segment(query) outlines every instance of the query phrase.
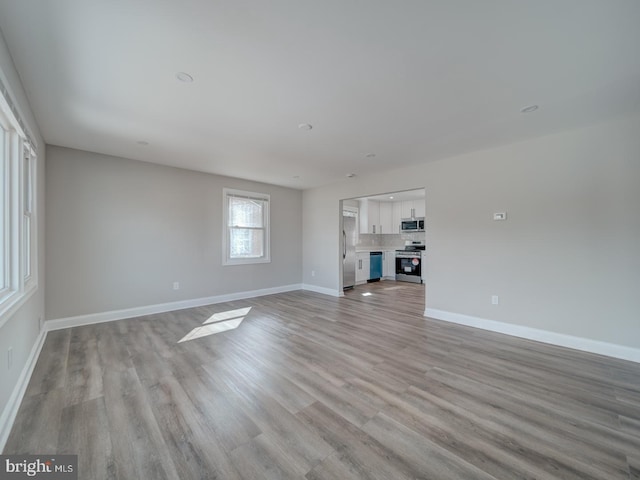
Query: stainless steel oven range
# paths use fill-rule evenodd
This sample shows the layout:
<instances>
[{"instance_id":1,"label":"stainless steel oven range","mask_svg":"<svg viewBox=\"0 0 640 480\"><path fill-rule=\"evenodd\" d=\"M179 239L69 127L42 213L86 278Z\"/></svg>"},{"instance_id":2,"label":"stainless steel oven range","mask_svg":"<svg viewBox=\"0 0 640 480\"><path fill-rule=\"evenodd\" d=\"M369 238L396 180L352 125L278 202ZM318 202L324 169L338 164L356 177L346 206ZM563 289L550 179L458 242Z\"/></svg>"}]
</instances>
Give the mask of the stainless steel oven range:
<instances>
[{"instance_id":1,"label":"stainless steel oven range","mask_svg":"<svg viewBox=\"0 0 640 480\"><path fill-rule=\"evenodd\" d=\"M407 245L404 250L396 250L396 281L403 281L417 283L422 283L422 251L426 249L424 245Z\"/></svg>"}]
</instances>

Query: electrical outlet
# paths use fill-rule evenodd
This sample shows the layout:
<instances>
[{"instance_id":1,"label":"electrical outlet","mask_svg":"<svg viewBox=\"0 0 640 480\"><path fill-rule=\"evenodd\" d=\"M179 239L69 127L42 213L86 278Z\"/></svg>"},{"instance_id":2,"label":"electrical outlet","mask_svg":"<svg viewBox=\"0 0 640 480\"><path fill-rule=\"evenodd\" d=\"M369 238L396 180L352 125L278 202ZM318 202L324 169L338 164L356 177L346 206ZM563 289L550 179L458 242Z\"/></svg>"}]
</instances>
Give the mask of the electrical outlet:
<instances>
[{"instance_id":1,"label":"electrical outlet","mask_svg":"<svg viewBox=\"0 0 640 480\"><path fill-rule=\"evenodd\" d=\"M173 290L179 290L180 288L180 283L176 281L177 282L173 282Z\"/></svg>"},{"instance_id":2,"label":"electrical outlet","mask_svg":"<svg viewBox=\"0 0 640 480\"><path fill-rule=\"evenodd\" d=\"M491 301L492 305L498 305L499 303L499 297L498 295L494 295L491 297Z\"/></svg>"},{"instance_id":3,"label":"electrical outlet","mask_svg":"<svg viewBox=\"0 0 640 480\"><path fill-rule=\"evenodd\" d=\"M7 352L7 363L9 371L12 367L13 365L13 349L14 348L10 347Z\"/></svg>"}]
</instances>

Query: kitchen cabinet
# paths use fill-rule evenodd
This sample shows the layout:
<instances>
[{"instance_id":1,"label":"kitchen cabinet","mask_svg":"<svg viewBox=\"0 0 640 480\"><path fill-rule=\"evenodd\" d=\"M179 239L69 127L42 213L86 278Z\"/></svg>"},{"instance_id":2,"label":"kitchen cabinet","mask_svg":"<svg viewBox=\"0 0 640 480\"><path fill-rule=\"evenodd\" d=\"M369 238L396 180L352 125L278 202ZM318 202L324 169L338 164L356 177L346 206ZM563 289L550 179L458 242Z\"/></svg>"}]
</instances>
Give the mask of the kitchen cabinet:
<instances>
[{"instance_id":1,"label":"kitchen cabinet","mask_svg":"<svg viewBox=\"0 0 640 480\"><path fill-rule=\"evenodd\" d=\"M383 277L388 278L395 279L395 250L387 250L383 252Z\"/></svg>"},{"instance_id":2,"label":"kitchen cabinet","mask_svg":"<svg viewBox=\"0 0 640 480\"><path fill-rule=\"evenodd\" d=\"M366 283L369 278L370 272L370 252L358 252L356 255L356 284Z\"/></svg>"},{"instance_id":3,"label":"kitchen cabinet","mask_svg":"<svg viewBox=\"0 0 640 480\"><path fill-rule=\"evenodd\" d=\"M367 221L368 228L366 232L376 234L381 233L380 230L379 214L380 210L379 202L370 200L368 208L368 223Z\"/></svg>"},{"instance_id":4,"label":"kitchen cabinet","mask_svg":"<svg viewBox=\"0 0 640 480\"><path fill-rule=\"evenodd\" d=\"M362 234L399 234L401 221L403 218L420 217L425 217L425 204L424 199L392 202L388 201L380 201L368 199L363 199L359 201L359 232Z\"/></svg>"},{"instance_id":5,"label":"kitchen cabinet","mask_svg":"<svg viewBox=\"0 0 640 480\"><path fill-rule=\"evenodd\" d=\"M378 201L364 199L366 200L360 200L359 217L360 234L366 233L369 234L380 233L380 207Z\"/></svg>"},{"instance_id":6,"label":"kitchen cabinet","mask_svg":"<svg viewBox=\"0 0 640 480\"><path fill-rule=\"evenodd\" d=\"M412 216L414 205L413 206L413 201L402 201L401 204L401 217L404 218L411 218Z\"/></svg>"},{"instance_id":7,"label":"kitchen cabinet","mask_svg":"<svg viewBox=\"0 0 640 480\"><path fill-rule=\"evenodd\" d=\"M368 233L368 200L360 200L359 203L358 224L359 228L359 233L362 234Z\"/></svg>"},{"instance_id":8,"label":"kitchen cabinet","mask_svg":"<svg viewBox=\"0 0 640 480\"><path fill-rule=\"evenodd\" d=\"M402 202L399 201L392 204L392 222L394 229L391 233L400 233L401 222L402 218Z\"/></svg>"},{"instance_id":9,"label":"kitchen cabinet","mask_svg":"<svg viewBox=\"0 0 640 480\"><path fill-rule=\"evenodd\" d=\"M394 227L393 210L394 203L390 202L379 202L379 219L380 225L378 233L387 234L398 233L399 225L399 220Z\"/></svg>"},{"instance_id":10,"label":"kitchen cabinet","mask_svg":"<svg viewBox=\"0 0 640 480\"><path fill-rule=\"evenodd\" d=\"M423 198L418 200L402 201L401 204L401 210L402 218L423 217L425 216L425 203Z\"/></svg>"}]
</instances>

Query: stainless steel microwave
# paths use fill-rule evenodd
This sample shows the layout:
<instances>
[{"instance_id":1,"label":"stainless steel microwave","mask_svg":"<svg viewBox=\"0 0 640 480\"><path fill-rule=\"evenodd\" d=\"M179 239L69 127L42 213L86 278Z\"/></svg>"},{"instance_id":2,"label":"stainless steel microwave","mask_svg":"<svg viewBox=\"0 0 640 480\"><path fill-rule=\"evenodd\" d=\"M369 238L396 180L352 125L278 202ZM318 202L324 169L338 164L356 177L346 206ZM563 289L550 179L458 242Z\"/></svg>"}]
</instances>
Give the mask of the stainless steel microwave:
<instances>
[{"instance_id":1,"label":"stainless steel microwave","mask_svg":"<svg viewBox=\"0 0 640 480\"><path fill-rule=\"evenodd\" d=\"M424 217L418 218L412 218L402 219L400 229L401 233L424 232Z\"/></svg>"}]
</instances>

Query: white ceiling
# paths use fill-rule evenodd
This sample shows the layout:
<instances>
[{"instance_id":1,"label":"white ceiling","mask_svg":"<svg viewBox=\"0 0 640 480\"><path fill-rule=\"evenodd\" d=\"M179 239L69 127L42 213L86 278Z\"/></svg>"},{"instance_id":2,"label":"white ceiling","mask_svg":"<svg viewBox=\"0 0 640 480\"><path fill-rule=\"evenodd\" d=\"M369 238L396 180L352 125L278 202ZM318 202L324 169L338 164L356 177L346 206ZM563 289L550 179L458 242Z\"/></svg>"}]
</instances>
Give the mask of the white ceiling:
<instances>
[{"instance_id":1,"label":"white ceiling","mask_svg":"<svg viewBox=\"0 0 640 480\"><path fill-rule=\"evenodd\" d=\"M640 0L359 0L227 0L0 0L0 25L46 143L305 189L345 179L346 173L362 174L431 160L572 128L640 110ZM178 82L176 73L186 71L196 79L193 83ZM535 113L521 114L520 108L533 104L541 106ZM299 130L301 122L313 125L312 131Z\"/></svg>"}]
</instances>

